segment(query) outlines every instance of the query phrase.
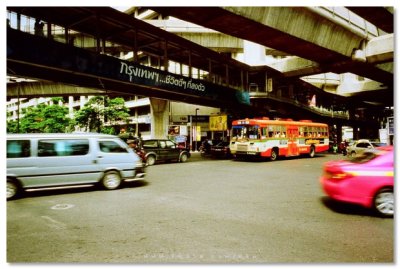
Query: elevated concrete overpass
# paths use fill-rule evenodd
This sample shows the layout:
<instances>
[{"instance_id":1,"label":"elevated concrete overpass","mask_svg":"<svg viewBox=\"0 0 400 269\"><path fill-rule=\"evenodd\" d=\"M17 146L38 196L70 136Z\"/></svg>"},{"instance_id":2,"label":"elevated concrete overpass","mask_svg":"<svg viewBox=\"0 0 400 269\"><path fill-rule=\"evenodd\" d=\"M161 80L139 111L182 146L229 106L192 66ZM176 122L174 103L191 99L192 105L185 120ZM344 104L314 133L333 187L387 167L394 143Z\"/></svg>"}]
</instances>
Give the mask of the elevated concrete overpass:
<instances>
[{"instance_id":1,"label":"elevated concrete overpass","mask_svg":"<svg viewBox=\"0 0 400 269\"><path fill-rule=\"evenodd\" d=\"M9 47L28 43L37 46L37 50L20 48L20 55L15 54L8 54L8 74L30 76L46 80L61 81L67 83L106 90L143 95L211 106L225 107L228 101L237 111L237 97L248 91L248 86L253 76L265 83L266 73L270 79L280 75L277 71L267 67L260 70L234 60L228 57L162 30L110 8L64 7L7 7L8 10L24 15L42 19L47 23L47 37L22 35L9 28L8 41ZM101 55L115 55L119 57L121 52L133 51L133 62L140 65L143 55L151 56L151 62L158 62L159 69L166 71L170 60L189 66L189 78L193 77L192 68L207 71L204 80L208 83L215 84L213 92L208 99L201 95L172 91L153 86L149 92L149 85L129 85L125 82L120 85L116 86L115 77L106 81L103 77L93 73L88 76L80 69L94 68L87 65L98 65L95 60L105 58L92 54L95 52ZM70 37L82 33L81 40L88 39L93 45L84 49L94 52L89 56L76 56L89 53L83 52L76 47L56 45L62 53L54 52L54 39L70 44ZM65 28L65 35L54 36L54 24ZM69 65L64 71L60 71L64 62ZM224 97L223 92L228 93ZM24 59L23 54L29 61Z\"/></svg>"},{"instance_id":2,"label":"elevated concrete overpass","mask_svg":"<svg viewBox=\"0 0 400 269\"><path fill-rule=\"evenodd\" d=\"M384 31L388 33L393 33L394 31L394 25L393 27L394 18L393 14L394 12L394 8L392 7L385 7L367 6L361 7L363 6L350 6L346 8L348 9L370 22L378 27Z\"/></svg>"},{"instance_id":3,"label":"elevated concrete overpass","mask_svg":"<svg viewBox=\"0 0 400 269\"><path fill-rule=\"evenodd\" d=\"M318 91L311 86L295 80L286 80L279 72L268 67L254 68L172 34L171 34L110 8L65 7L61 8L53 7L6 7L11 11L41 19L47 22L47 37L22 35L9 28L10 43L21 44L33 44L29 52L23 49L19 51L28 58L8 57L7 67L10 74L58 81L73 85L77 85L99 89L109 93L114 91L124 94L134 94L209 106L226 107L237 110L243 109L249 113L254 113L259 107L250 107L239 100L242 92L246 93L252 78L262 82L266 84L266 77L275 79L274 86L290 93L291 89L301 89L306 88ZM203 79L210 89L209 95L184 92L168 87L140 82L132 84L130 79L121 82L121 77L109 74L111 68L119 64L118 70L122 69L132 73L141 68L141 73L155 72L160 76L167 69L169 60L184 64L191 67L207 71L207 75ZM93 46L83 48L89 52L84 52L78 48L65 44L54 45L51 26L56 24L65 28L64 43L69 43L73 32L82 33L84 38L92 38ZM128 64L123 68L121 62L110 58L115 58L128 51L133 53L133 65ZM137 65L142 65L143 55L149 56L152 63L157 62L160 72ZM96 69L102 73L84 73L94 63ZM185 77L177 75L175 81L185 82ZM322 98L328 107L332 98ZM268 110L260 110L259 113L268 113ZM268 106L267 109L274 110L274 107ZM344 99L339 103L346 105ZM302 106L293 106L301 110ZM36 56L34 51L41 51ZM193 76L189 71L189 79ZM48 61L56 60L55 64ZM293 110L290 106L286 110ZM279 103L274 99L275 104Z\"/></svg>"},{"instance_id":4,"label":"elevated concrete overpass","mask_svg":"<svg viewBox=\"0 0 400 269\"><path fill-rule=\"evenodd\" d=\"M366 91L379 91L380 94L384 93L385 98L380 98L381 102L385 99L392 100L393 95L387 92L388 87L381 83L371 80L364 80L354 84L352 89L345 88L344 92L341 86L341 78L339 74L329 74L323 73L318 63L296 56L291 56L284 52L264 47L266 55L273 56L285 56L284 58L266 63L263 61L257 64L265 64L281 73L283 77L290 78L300 78L323 89L329 89L330 92L334 91L337 94L345 96L356 96L365 95L361 98L370 99L371 94ZM244 40L213 30L191 23L174 19L149 20L144 20L150 24L159 28L178 35L195 43L213 50L219 52L235 54L243 54L245 51ZM372 38L365 44L365 48L357 51L368 63L374 64L379 68L392 73L393 69L394 39L394 34L388 34L381 36ZM154 11L152 16L150 10L147 10L147 14L153 18L155 13ZM134 13L135 10L128 10L128 14ZM391 104L387 102L383 102L389 105Z\"/></svg>"},{"instance_id":5,"label":"elevated concrete overpass","mask_svg":"<svg viewBox=\"0 0 400 269\"><path fill-rule=\"evenodd\" d=\"M11 11L28 16L39 18L47 22L47 37L20 34L12 29L8 29L8 52L15 52L12 54L8 53L7 67L9 75L18 75L47 80L59 81L71 84L111 91L115 91L148 96L212 106L224 107L230 102L230 106L240 105L240 101L237 97L243 93L248 79L249 66L236 61L218 53L164 31L110 8L62 7L6 7ZM116 87L116 77L106 80L99 74L86 74L81 70L72 70L68 68L98 69L101 60L111 56L119 57L121 52L134 52L134 64L141 65L141 60L143 56L160 70L167 73L169 61L173 61L187 66L189 70L188 76L184 77L174 74L169 74L168 81L169 86L185 83L186 79L201 78L198 74L194 74L194 67L198 70L207 70L204 84L215 84L209 90L210 96L205 98L204 91L174 91L166 88L162 89L162 85L143 85L124 82ZM72 31L83 34L83 38L91 40L94 45L81 49L69 46ZM54 25L65 27L64 45L55 45ZM32 46L37 46L37 50L20 48L10 47L32 42ZM70 66L61 71L63 62L54 62L57 58L61 61L66 61ZM126 64L125 71L131 73L137 69ZM147 70L145 66L140 72L149 74L155 70ZM19 50L20 56L13 50ZM191 86L195 87L193 79ZM157 71L157 75L162 74Z\"/></svg>"},{"instance_id":6,"label":"elevated concrete overpass","mask_svg":"<svg viewBox=\"0 0 400 269\"><path fill-rule=\"evenodd\" d=\"M385 33L380 29L369 23L363 26L355 19L351 18L347 26L343 21L337 22L334 18L337 14L329 15L330 10L322 10L318 8L300 7L147 7L166 16L171 16L209 28L225 34L248 40L283 52L303 58L303 60L294 58L287 65L296 66L291 71L283 71L283 75L288 77L309 75L328 72L339 73L349 72L382 83L387 91L393 92L393 35L389 35L387 39L383 41L391 48L383 52L376 51L372 54L367 54L371 51L366 49L367 45L374 47L372 42L380 35ZM390 23L390 17L385 20L386 24ZM379 12L384 9L376 7ZM375 56L380 54L379 61Z\"/></svg>"}]
</instances>

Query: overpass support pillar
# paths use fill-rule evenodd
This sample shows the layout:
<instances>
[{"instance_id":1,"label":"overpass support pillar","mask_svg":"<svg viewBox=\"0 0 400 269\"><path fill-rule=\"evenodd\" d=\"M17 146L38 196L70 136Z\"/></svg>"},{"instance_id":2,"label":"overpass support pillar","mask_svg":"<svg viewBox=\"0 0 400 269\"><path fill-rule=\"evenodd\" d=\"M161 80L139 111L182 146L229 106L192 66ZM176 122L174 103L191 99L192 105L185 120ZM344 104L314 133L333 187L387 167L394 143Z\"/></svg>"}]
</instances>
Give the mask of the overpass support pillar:
<instances>
[{"instance_id":1,"label":"overpass support pillar","mask_svg":"<svg viewBox=\"0 0 400 269\"><path fill-rule=\"evenodd\" d=\"M353 125L353 139L356 140L360 139L360 129L359 125Z\"/></svg>"},{"instance_id":2,"label":"overpass support pillar","mask_svg":"<svg viewBox=\"0 0 400 269\"><path fill-rule=\"evenodd\" d=\"M343 130L343 125L340 123L336 123L337 131L337 143L340 144L343 140L343 133L342 128Z\"/></svg>"},{"instance_id":3,"label":"overpass support pillar","mask_svg":"<svg viewBox=\"0 0 400 269\"><path fill-rule=\"evenodd\" d=\"M154 98L150 98L151 110L151 138L155 138L159 139L166 138L167 136L167 127L169 123L169 101L167 100L158 99Z\"/></svg>"}]
</instances>

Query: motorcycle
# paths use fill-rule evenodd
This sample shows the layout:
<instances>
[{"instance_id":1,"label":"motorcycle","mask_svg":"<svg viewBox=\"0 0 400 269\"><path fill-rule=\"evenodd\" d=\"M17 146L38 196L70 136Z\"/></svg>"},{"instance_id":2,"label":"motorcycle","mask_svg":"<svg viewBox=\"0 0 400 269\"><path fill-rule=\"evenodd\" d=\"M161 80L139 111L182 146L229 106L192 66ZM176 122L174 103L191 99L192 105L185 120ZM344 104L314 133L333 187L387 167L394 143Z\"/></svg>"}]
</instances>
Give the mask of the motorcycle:
<instances>
[{"instance_id":1,"label":"motorcycle","mask_svg":"<svg viewBox=\"0 0 400 269\"><path fill-rule=\"evenodd\" d=\"M207 147L203 145L202 144L199 148L200 155L203 157L205 156L209 156L211 153L211 147L209 146Z\"/></svg>"},{"instance_id":2,"label":"motorcycle","mask_svg":"<svg viewBox=\"0 0 400 269\"><path fill-rule=\"evenodd\" d=\"M139 156L142 161L142 163L146 166L147 166L147 162L146 153L143 149L135 149L135 153Z\"/></svg>"}]
</instances>

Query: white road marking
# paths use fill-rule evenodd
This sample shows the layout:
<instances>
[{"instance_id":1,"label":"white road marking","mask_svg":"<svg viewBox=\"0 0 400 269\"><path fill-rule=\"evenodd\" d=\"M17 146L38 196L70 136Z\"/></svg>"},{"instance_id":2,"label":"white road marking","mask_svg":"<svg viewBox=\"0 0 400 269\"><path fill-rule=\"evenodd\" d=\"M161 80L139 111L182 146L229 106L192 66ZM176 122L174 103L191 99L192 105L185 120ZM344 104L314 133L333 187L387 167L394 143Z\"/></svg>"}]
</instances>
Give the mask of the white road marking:
<instances>
[{"instance_id":1,"label":"white road marking","mask_svg":"<svg viewBox=\"0 0 400 269\"><path fill-rule=\"evenodd\" d=\"M68 204L57 204L53 206L52 205L51 209L56 210L64 210L69 209L75 206L76 205Z\"/></svg>"},{"instance_id":2,"label":"white road marking","mask_svg":"<svg viewBox=\"0 0 400 269\"><path fill-rule=\"evenodd\" d=\"M47 220L46 225L47 225L51 228L58 229L66 229L66 224L63 223L55 220L52 218L48 216L40 216L44 219Z\"/></svg>"}]
</instances>

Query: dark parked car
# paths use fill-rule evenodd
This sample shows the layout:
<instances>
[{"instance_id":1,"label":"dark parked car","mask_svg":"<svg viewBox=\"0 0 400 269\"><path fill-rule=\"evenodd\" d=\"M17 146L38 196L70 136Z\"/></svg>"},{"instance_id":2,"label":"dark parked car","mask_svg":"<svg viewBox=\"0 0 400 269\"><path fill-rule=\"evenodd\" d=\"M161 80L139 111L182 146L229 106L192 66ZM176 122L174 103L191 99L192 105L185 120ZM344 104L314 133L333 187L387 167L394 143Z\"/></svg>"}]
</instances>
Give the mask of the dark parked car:
<instances>
[{"instance_id":1,"label":"dark parked car","mask_svg":"<svg viewBox=\"0 0 400 269\"><path fill-rule=\"evenodd\" d=\"M146 152L147 165L153 165L159 161L171 161L186 162L191 155L189 151L185 148L178 147L178 145L172 141L167 139L152 139L148 140L142 140L142 146Z\"/></svg>"},{"instance_id":2,"label":"dark parked car","mask_svg":"<svg viewBox=\"0 0 400 269\"><path fill-rule=\"evenodd\" d=\"M228 158L232 157L229 146L229 144L231 143L222 141L215 145L211 146L211 148L210 152L213 157Z\"/></svg>"}]
</instances>

